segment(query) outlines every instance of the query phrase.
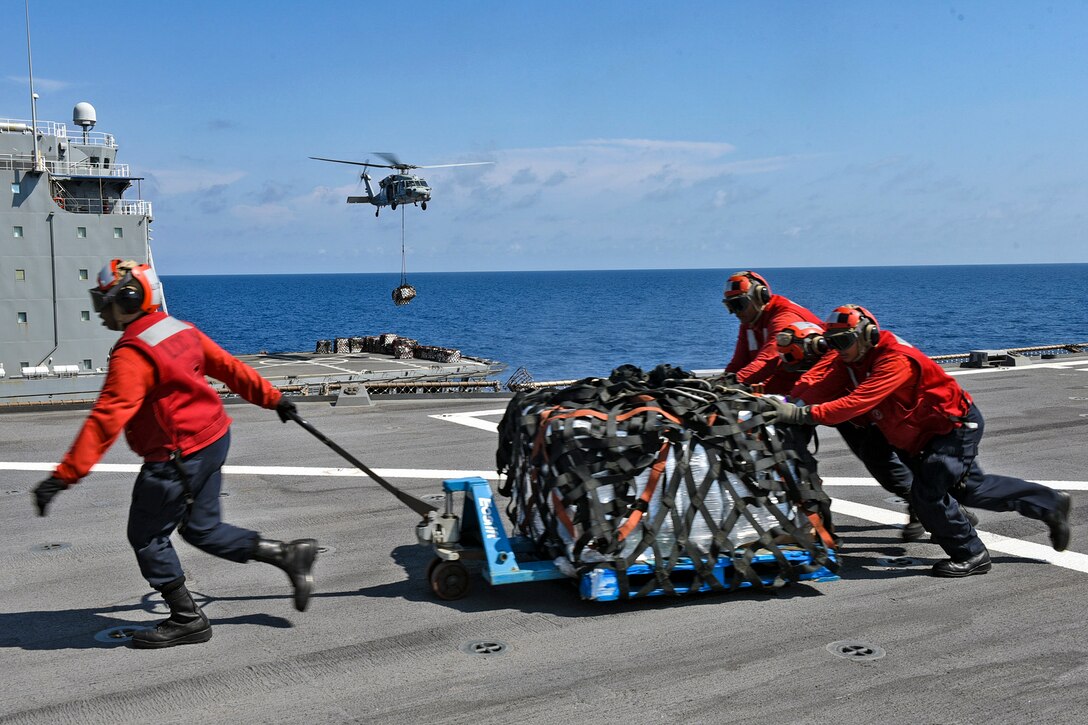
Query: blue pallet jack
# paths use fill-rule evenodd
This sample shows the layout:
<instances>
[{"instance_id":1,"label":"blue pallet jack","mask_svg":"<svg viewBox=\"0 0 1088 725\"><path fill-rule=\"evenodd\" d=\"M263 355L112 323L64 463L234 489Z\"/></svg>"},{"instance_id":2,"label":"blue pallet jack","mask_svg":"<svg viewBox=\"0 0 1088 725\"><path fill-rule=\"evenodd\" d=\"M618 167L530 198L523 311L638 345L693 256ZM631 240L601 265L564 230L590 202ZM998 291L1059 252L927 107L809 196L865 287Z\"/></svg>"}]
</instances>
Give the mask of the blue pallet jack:
<instances>
[{"instance_id":1,"label":"blue pallet jack","mask_svg":"<svg viewBox=\"0 0 1088 725\"><path fill-rule=\"evenodd\" d=\"M551 560L542 560L537 553L535 545L527 536L507 536L490 484L480 476L444 480L445 505L442 512L430 511L415 529L420 545L433 546L435 557L427 568L428 581L435 595L444 600L457 600L467 595L470 587L470 571L465 562L482 562L482 576L493 585L571 578ZM614 601L623 597L615 570L601 567L582 574L577 583L583 600ZM772 584L779 565L773 554L756 554L752 562L753 569L766 568L767 576L760 576L764 584ZM801 581L826 582L839 580L838 576L824 566L798 576ZM724 586L730 586L733 561L728 557L721 557L714 568L714 574ZM626 574L629 581L638 581L639 577L652 578L653 565L638 563L627 568ZM812 564L812 556L807 550L783 548L784 556L794 564ZM679 594L711 590L710 585L703 584L695 589L675 585L672 592ZM673 568L674 572L696 569L690 560L680 559ZM454 514L456 492L464 495L461 515ZM656 589L642 596L658 596L668 593L663 589ZM751 582L743 581L740 588L751 586ZM829 551L830 558L835 561L835 551Z\"/></svg>"}]
</instances>

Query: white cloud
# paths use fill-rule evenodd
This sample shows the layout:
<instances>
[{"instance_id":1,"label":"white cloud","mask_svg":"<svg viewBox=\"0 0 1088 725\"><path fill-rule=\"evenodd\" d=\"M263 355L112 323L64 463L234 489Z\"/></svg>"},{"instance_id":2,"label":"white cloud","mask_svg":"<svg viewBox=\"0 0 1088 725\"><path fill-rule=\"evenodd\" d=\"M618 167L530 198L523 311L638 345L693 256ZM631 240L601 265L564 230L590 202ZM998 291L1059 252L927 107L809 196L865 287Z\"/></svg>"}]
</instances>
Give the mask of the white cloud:
<instances>
[{"instance_id":1,"label":"white cloud","mask_svg":"<svg viewBox=\"0 0 1088 725\"><path fill-rule=\"evenodd\" d=\"M165 169L152 171L147 174L157 185L159 193L165 196L204 192L208 191L213 188L233 184L247 175L245 171L218 171L198 169Z\"/></svg>"},{"instance_id":2,"label":"white cloud","mask_svg":"<svg viewBox=\"0 0 1088 725\"><path fill-rule=\"evenodd\" d=\"M34 82L35 91L45 93L55 93L73 87L70 82L39 77L35 77ZM5 77L6 81L29 88L29 78L26 76L14 76L10 75Z\"/></svg>"},{"instance_id":3,"label":"white cloud","mask_svg":"<svg viewBox=\"0 0 1088 725\"><path fill-rule=\"evenodd\" d=\"M786 156L731 160L735 147L729 143L643 139L592 139L577 144L551 147L506 149L494 153L495 166L483 167L470 177L454 169L440 175L433 171L435 195L444 194L468 204L475 198L493 203L512 186L529 187L537 185L545 201L574 204L584 201L599 205L647 195L663 194L725 176L774 173L787 167L795 158ZM706 197L719 206L726 198L710 190Z\"/></svg>"}]
</instances>

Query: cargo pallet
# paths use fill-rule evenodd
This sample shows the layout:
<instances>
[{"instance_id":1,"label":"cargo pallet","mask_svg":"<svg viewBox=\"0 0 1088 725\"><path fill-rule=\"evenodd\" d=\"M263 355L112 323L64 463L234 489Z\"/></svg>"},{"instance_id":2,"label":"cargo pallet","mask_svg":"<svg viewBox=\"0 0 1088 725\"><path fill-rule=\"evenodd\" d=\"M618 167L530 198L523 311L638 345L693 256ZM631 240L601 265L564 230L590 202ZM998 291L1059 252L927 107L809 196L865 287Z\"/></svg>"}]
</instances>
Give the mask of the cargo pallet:
<instances>
[{"instance_id":1,"label":"cargo pallet","mask_svg":"<svg viewBox=\"0 0 1088 725\"><path fill-rule=\"evenodd\" d=\"M444 480L445 505L442 513L432 512L415 529L420 545L433 546L435 557L428 566L427 577L433 592L443 600L457 600L467 595L471 580L466 561L481 561L483 578L493 585L571 578L551 560L540 560L533 542L525 536L508 537L489 483L484 478L471 477ZM577 581L582 599L598 601L613 601L623 598L616 571L602 567L583 574ZM756 554L751 563L755 570L767 569L760 577L765 586L771 584L778 574L778 564L774 554ZM652 579L654 570L651 564L637 563L626 568L630 591L637 592L643 583ZM714 567L714 575L725 587L730 587L734 563L729 557L721 557ZM797 578L801 581L825 582L839 580L838 576L824 566L814 571L803 573ZM813 564L812 554L802 549L781 549L786 559L795 564ZM673 581L677 578L675 573L696 570L690 559L680 559L673 568ZM712 590L706 583L693 590L674 582L673 592L679 594ZM455 493L463 493L462 515L455 514ZM644 596L658 596L670 593L659 587ZM752 587L751 582L742 581L735 588ZM835 555L832 550L829 557L834 561Z\"/></svg>"}]
</instances>

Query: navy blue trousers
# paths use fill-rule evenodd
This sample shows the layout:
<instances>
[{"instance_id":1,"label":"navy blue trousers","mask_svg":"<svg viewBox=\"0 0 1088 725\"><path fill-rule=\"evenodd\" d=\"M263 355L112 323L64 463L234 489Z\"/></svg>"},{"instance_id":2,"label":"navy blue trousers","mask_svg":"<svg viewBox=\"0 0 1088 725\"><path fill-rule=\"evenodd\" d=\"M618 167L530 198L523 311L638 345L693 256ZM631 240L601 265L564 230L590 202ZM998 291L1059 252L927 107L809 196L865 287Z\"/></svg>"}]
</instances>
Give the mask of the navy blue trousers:
<instances>
[{"instance_id":1,"label":"navy blue trousers","mask_svg":"<svg viewBox=\"0 0 1088 725\"><path fill-rule=\"evenodd\" d=\"M142 574L152 587L157 589L183 576L183 569L170 539L171 535L182 523L187 510L181 475L173 461L144 463L136 480L129 515L127 534L135 553ZM258 537L257 532L237 527L221 521L220 495L222 483L221 470L229 450L230 431L210 445L183 458L182 465L187 474L194 501L188 519L180 529L181 537L192 545L210 554L236 562L248 561Z\"/></svg>"},{"instance_id":2,"label":"navy blue trousers","mask_svg":"<svg viewBox=\"0 0 1088 725\"><path fill-rule=\"evenodd\" d=\"M879 429L872 425L858 426L851 423L846 423L835 426L851 450L862 463L873 478L886 490L910 502L913 477L911 470L903 461Z\"/></svg>"},{"instance_id":3,"label":"navy blue trousers","mask_svg":"<svg viewBox=\"0 0 1088 725\"><path fill-rule=\"evenodd\" d=\"M1027 517L1040 520L1057 508L1059 497L1056 491L1040 484L1012 477L984 473L977 462L978 448L984 429L983 416L973 404L965 417L967 424L930 440L918 456L904 458L914 475L910 501L912 509L937 544L954 560L961 561L983 551L985 546L962 512L958 504L993 511L1016 511Z\"/></svg>"}]
</instances>

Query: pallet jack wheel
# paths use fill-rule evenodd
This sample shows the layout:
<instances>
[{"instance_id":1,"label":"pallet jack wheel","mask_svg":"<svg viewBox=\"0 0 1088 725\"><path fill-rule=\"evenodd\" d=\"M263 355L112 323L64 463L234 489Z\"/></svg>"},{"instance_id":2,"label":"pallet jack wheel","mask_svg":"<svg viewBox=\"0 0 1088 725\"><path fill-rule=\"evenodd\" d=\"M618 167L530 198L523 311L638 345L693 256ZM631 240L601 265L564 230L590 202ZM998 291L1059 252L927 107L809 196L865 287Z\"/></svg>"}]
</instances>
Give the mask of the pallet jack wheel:
<instances>
[{"instance_id":1,"label":"pallet jack wheel","mask_svg":"<svg viewBox=\"0 0 1088 725\"><path fill-rule=\"evenodd\" d=\"M444 560L435 558L428 567L428 576L432 590L441 600L455 600L463 598L468 593L470 580L468 568L458 560Z\"/></svg>"},{"instance_id":2,"label":"pallet jack wheel","mask_svg":"<svg viewBox=\"0 0 1088 725\"><path fill-rule=\"evenodd\" d=\"M429 583L431 579L434 571L438 564L439 564L444 560L438 557L434 557L428 564L426 571L426 577Z\"/></svg>"}]
</instances>

